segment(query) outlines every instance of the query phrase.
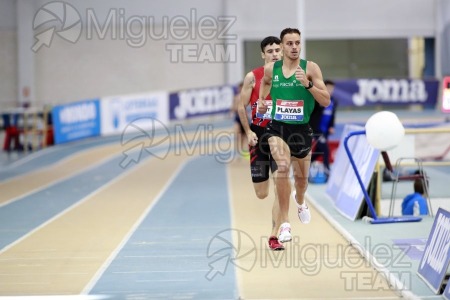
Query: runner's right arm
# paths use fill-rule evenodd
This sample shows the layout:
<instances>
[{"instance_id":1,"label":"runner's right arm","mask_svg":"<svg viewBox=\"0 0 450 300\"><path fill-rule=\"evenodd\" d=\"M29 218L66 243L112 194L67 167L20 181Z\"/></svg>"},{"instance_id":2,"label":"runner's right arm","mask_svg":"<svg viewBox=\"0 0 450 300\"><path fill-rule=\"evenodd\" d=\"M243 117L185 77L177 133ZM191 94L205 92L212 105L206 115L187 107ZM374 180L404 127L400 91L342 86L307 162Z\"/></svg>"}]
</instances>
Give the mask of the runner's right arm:
<instances>
[{"instance_id":1,"label":"runner's right arm","mask_svg":"<svg viewBox=\"0 0 450 300\"><path fill-rule=\"evenodd\" d=\"M266 113L267 109L267 105L265 104L265 100L269 94L272 83L272 77L274 62L268 62L264 67L264 75L261 81L259 97L258 102L258 112L262 114Z\"/></svg>"},{"instance_id":2,"label":"runner's right arm","mask_svg":"<svg viewBox=\"0 0 450 300\"><path fill-rule=\"evenodd\" d=\"M249 72L245 77L243 83L242 89L240 95L240 101L238 107L238 112L240 119L240 121L246 133L249 145L255 146L258 140L256 134L250 129L248 117L246 111L246 107L250 104L250 99L255 82L255 78L253 72Z\"/></svg>"}]
</instances>

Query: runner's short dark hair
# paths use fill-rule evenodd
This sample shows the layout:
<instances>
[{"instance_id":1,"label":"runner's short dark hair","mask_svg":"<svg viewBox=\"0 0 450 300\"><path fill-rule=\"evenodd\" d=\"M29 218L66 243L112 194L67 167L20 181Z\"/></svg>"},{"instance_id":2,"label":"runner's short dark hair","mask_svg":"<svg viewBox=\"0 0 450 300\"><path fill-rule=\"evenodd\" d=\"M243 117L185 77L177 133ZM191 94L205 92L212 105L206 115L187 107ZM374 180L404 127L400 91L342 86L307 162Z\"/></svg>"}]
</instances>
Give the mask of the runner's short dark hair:
<instances>
[{"instance_id":1,"label":"runner's short dark hair","mask_svg":"<svg viewBox=\"0 0 450 300\"><path fill-rule=\"evenodd\" d=\"M261 46L261 52L264 52L265 47L269 45L275 44L279 45L281 42L279 38L274 36L269 36L265 38L261 41L260 48Z\"/></svg>"},{"instance_id":2,"label":"runner's short dark hair","mask_svg":"<svg viewBox=\"0 0 450 300\"><path fill-rule=\"evenodd\" d=\"M286 28L282 30L280 34L280 40L282 41L284 36L287 34L290 34L295 33L299 35L301 35L301 31L300 33L299 29L295 28Z\"/></svg>"}]
</instances>

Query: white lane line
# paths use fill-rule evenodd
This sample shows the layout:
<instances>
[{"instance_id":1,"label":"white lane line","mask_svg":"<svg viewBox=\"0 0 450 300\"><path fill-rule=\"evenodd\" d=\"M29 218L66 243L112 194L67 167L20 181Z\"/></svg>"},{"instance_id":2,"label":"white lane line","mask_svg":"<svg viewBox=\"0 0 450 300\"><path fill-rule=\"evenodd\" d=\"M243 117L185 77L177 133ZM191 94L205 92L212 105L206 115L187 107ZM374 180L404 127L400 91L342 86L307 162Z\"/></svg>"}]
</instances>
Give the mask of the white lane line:
<instances>
[{"instance_id":1,"label":"white lane line","mask_svg":"<svg viewBox=\"0 0 450 300\"><path fill-rule=\"evenodd\" d=\"M387 281L389 285L393 287L394 292L407 299L415 300L419 300L420 298L412 292L392 273L377 260L376 257L371 254L369 250L365 249L359 242L350 232L346 230L344 226L340 224L337 220L320 205L318 201L316 201L312 195L307 192L305 196L306 196L308 200L327 221L349 242L351 246L357 250L370 264L380 275L384 276Z\"/></svg>"},{"instance_id":2,"label":"white lane line","mask_svg":"<svg viewBox=\"0 0 450 300\"><path fill-rule=\"evenodd\" d=\"M10 244L1 249L0 250L0 255L38 231L54 221L60 218L69 212L82 204L90 199L97 194L105 190L128 175L130 173L144 166L149 160L154 157L150 157L146 160L141 162L142 163L124 171L124 172L110 181L104 184L83 198L51 218L21 237Z\"/></svg>"},{"instance_id":3,"label":"white lane line","mask_svg":"<svg viewBox=\"0 0 450 300\"><path fill-rule=\"evenodd\" d=\"M231 164L227 164L226 168L225 169L226 175L225 173L226 178L228 202L230 221L230 228L234 228L235 223L235 219L233 213L234 209L233 202L234 204L233 197L233 193L231 183L232 181L230 172L231 172L229 168L230 168ZM242 282L242 277L237 269L238 268L233 267L232 269L234 273L234 285L236 288L234 292L234 299L240 299L240 292L242 288L241 284ZM232 235L233 243L235 245L240 244L235 241L233 237L235 235ZM212 270L210 269L209 268L208 272Z\"/></svg>"},{"instance_id":4,"label":"white lane line","mask_svg":"<svg viewBox=\"0 0 450 300\"><path fill-rule=\"evenodd\" d=\"M120 154L118 152L100 160L94 164L81 169L75 172L70 173L55 180L53 180L47 183L25 193L21 194L2 203L0 203L0 208L11 203L26 197L43 190L47 189L52 186L62 182L68 179L73 178L83 173L88 172L96 168L101 165L118 158ZM67 160L73 159L73 157L70 157L51 166L44 169L56 168L62 164ZM34 174L32 173L37 173L44 170L43 168L36 170L21 176L26 176ZM8 182L18 178L18 176L16 177L10 178L4 181L0 181L0 184L4 184ZM82 152L88 152L87 150Z\"/></svg>"},{"instance_id":5,"label":"white lane line","mask_svg":"<svg viewBox=\"0 0 450 300\"><path fill-rule=\"evenodd\" d=\"M134 233L150 212L153 208L159 201L164 194L169 188L173 182L189 161L190 161L194 158L191 158L184 161L172 175L168 181L155 198L154 200L141 215L139 219L136 221L127 234L106 260L83 290L82 290L81 294L88 294L95 285L96 284L118 254L126 244Z\"/></svg>"},{"instance_id":6,"label":"white lane line","mask_svg":"<svg viewBox=\"0 0 450 300\"><path fill-rule=\"evenodd\" d=\"M210 271L210 269L198 269L196 270L176 270L172 271L164 270L159 270L139 271L127 271L119 272L121 271L113 272L113 274L138 274L157 273L195 273L202 272L202 273Z\"/></svg>"},{"instance_id":7,"label":"white lane line","mask_svg":"<svg viewBox=\"0 0 450 300\"><path fill-rule=\"evenodd\" d=\"M44 296L0 296L0 300L51 300L55 299L62 300L91 300L106 299L110 298L109 296L101 295L46 295Z\"/></svg>"}]
</instances>

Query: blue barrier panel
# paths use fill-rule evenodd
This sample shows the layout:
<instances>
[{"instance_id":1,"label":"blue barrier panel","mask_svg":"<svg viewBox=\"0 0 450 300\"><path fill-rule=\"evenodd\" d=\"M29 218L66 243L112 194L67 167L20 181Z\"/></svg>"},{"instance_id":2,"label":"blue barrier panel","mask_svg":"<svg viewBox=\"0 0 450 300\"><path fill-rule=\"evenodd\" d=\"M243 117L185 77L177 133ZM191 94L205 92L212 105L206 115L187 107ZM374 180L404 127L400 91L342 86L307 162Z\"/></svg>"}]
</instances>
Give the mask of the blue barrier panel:
<instances>
[{"instance_id":1,"label":"blue barrier panel","mask_svg":"<svg viewBox=\"0 0 450 300\"><path fill-rule=\"evenodd\" d=\"M437 295L440 291L446 275L450 260L450 253L449 249L450 243L450 212L443 209L439 208L429 235L421 261L419 265L418 274Z\"/></svg>"},{"instance_id":2,"label":"blue barrier panel","mask_svg":"<svg viewBox=\"0 0 450 300\"><path fill-rule=\"evenodd\" d=\"M55 144L59 144L84 138L96 136L100 135L100 124L99 99L94 99L92 100L81 101L64 105L55 106L52 110L52 115L54 131L54 136Z\"/></svg>"},{"instance_id":3,"label":"blue barrier panel","mask_svg":"<svg viewBox=\"0 0 450 300\"><path fill-rule=\"evenodd\" d=\"M364 199L363 191L361 189L354 171L351 166L350 161L343 146L345 137L351 132L364 129L364 127L353 125L346 125L343 132L331 171L327 186L326 192L334 202L337 210L351 220L355 220L359 215ZM349 142L349 147L364 185L367 187L373 173L379 155L379 151L370 146L364 134L356 137Z\"/></svg>"},{"instance_id":4,"label":"blue barrier panel","mask_svg":"<svg viewBox=\"0 0 450 300\"><path fill-rule=\"evenodd\" d=\"M439 91L439 81L435 79L429 79L425 80L419 79L357 79L353 80L336 80L333 95L337 100L340 107L356 106L361 107L384 105L405 105L418 104L433 107L436 105Z\"/></svg>"},{"instance_id":5,"label":"blue barrier panel","mask_svg":"<svg viewBox=\"0 0 450 300\"><path fill-rule=\"evenodd\" d=\"M226 85L226 86L213 87L180 91L169 95L170 106L169 111L170 120L182 120L197 117L228 112L232 106L235 93L234 87Z\"/></svg>"}]
</instances>

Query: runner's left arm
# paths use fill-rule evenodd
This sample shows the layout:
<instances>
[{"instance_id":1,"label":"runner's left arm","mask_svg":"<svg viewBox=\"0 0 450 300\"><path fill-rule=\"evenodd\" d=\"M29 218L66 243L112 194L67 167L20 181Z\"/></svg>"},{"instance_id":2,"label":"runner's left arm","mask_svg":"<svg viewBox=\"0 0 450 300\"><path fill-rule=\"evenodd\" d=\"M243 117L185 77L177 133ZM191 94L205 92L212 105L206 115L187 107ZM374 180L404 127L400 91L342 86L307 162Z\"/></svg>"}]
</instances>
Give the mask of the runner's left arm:
<instances>
[{"instance_id":1,"label":"runner's left arm","mask_svg":"<svg viewBox=\"0 0 450 300\"><path fill-rule=\"evenodd\" d=\"M322 73L319 66L315 63L309 60L307 64L306 76L309 80L313 82L313 87L309 89L310 93L312 94L315 99L321 106L326 107L331 104L330 96L323 79Z\"/></svg>"}]
</instances>

